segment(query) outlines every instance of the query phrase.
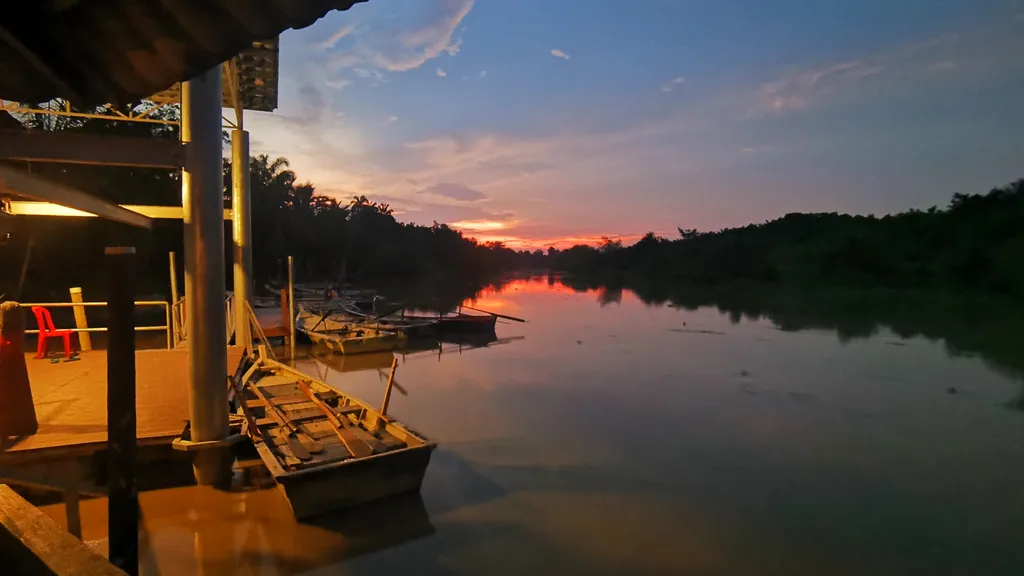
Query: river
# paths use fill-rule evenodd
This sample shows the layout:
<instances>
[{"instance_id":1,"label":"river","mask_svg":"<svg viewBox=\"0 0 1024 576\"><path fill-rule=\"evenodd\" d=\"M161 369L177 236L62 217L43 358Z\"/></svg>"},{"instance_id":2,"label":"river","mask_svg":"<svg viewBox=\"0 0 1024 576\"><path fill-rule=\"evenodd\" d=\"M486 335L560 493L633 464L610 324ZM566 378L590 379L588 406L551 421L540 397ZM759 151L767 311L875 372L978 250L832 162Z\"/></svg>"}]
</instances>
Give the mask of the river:
<instances>
[{"instance_id":1,"label":"river","mask_svg":"<svg viewBox=\"0 0 1024 576\"><path fill-rule=\"evenodd\" d=\"M143 574L809 574L1019 574L1024 562L1024 413L1020 412L1022 347L1006 338L1019 330L1012 316L943 304L917 312L897 298L836 299L799 295L774 300L738 291L718 299L711 292L674 298L569 286L552 277L513 281L478 295L473 306L527 319L528 323L500 322L497 342L484 348L446 344L442 348L400 355L391 413L438 443L420 495L302 525L291 519L282 498L272 489L232 492L186 487L143 492ZM299 360L298 366L373 404L380 401L390 357L328 358L319 354ZM86 540L103 547L105 503L95 499L81 503ZM62 521L61 504L43 508Z\"/></svg>"}]
</instances>

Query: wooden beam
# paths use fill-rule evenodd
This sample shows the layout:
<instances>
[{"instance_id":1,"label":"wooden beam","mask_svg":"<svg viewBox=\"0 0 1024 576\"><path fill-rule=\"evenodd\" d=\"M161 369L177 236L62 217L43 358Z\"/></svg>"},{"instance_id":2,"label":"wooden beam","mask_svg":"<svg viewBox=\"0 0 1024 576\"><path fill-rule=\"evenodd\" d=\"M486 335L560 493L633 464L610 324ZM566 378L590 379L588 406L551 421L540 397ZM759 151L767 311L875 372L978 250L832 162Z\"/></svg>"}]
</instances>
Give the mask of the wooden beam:
<instances>
[{"instance_id":1,"label":"wooden beam","mask_svg":"<svg viewBox=\"0 0 1024 576\"><path fill-rule=\"evenodd\" d=\"M50 202L122 223L145 228L152 228L152 220L140 214L91 196L73 188L65 186L8 166L0 166L0 192L8 192L44 202Z\"/></svg>"},{"instance_id":2,"label":"wooden beam","mask_svg":"<svg viewBox=\"0 0 1024 576\"><path fill-rule=\"evenodd\" d=\"M87 574L97 576L125 576L125 572L119 570L85 544L75 538L48 516L19 496L6 485L0 485L0 556L4 561L4 573L21 574L52 574L58 576L82 575Z\"/></svg>"},{"instance_id":3,"label":"wooden beam","mask_svg":"<svg viewBox=\"0 0 1024 576\"><path fill-rule=\"evenodd\" d=\"M47 202L21 201L10 200L4 204L4 211L12 215L23 216L49 216L72 217L96 217L96 215L64 206ZM119 207L153 219L183 219L183 208L179 206L122 205ZM231 209L224 209L224 220L229 221L233 218Z\"/></svg>"},{"instance_id":4,"label":"wooden beam","mask_svg":"<svg viewBox=\"0 0 1024 576\"><path fill-rule=\"evenodd\" d=\"M176 169L183 167L185 160L185 145L178 141L169 139L124 137L62 132L7 130L0 130L0 159L22 160L27 161L165 168Z\"/></svg>"}]
</instances>

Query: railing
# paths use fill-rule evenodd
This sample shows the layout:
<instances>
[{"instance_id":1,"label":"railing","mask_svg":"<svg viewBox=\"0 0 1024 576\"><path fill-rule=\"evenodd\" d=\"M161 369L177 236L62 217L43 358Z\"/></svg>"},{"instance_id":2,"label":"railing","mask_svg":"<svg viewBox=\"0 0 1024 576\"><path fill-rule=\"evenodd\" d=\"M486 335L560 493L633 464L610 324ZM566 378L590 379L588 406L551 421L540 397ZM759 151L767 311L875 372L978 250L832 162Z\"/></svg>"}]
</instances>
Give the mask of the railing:
<instances>
[{"instance_id":1,"label":"railing","mask_svg":"<svg viewBox=\"0 0 1024 576\"><path fill-rule=\"evenodd\" d=\"M172 331L173 335L172 339L174 348L186 339L185 311L185 299L183 295L171 306Z\"/></svg>"},{"instance_id":2,"label":"railing","mask_svg":"<svg viewBox=\"0 0 1024 576\"><path fill-rule=\"evenodd\" d=\"M260 345L264 347L270 359L274 359L274 355L273 350L265 333L254 311L248 302L244 302L250 327L251 333L255 335ZM251 349L251 344L247 343L247 348Z\"/></svg>"},{"instance_id":3,"label":"railing","mask_svg":"<svg viewBox=\"0 0 1024 576\"><path fill-rule=\"evenodd\" d=\"M226 345L229 345L235 332L234 297L233 292L228 292L225 301L225 315L226 337Z\"/></svg>"},{"instance_id":4,"label":"railing","mask_svg":"<svg viewBox=\"0 0 1024 576\"><path fill-rule=\"evenodd\" d=\"M136 326L134 330L138 332L147 331L165 331L167 336L167 349L173 348L172 324L170 308L168 302L158 301L135 301L135 307L163 307L165 314L165 325L155 326ZM66 308L107 306L108 302L58 302L56 303L21 303L22 307L28 308L36 306L47 308ZM91 333L108 331L107 327L89 328L76 328L66 329L71 331ZM40 330L25 330L25 334L38 334Z\"/></svg>"},{"instance_id":5,"label":"railing","mask_svg":"<svg viewBox=\"0 0 1024 576\"><path fill-rule=\"evenodd\" d=\"M187 339L187 329L185 299L182 295L178 301L171 306L170 318L173 346L177 346ZM235 329L234 306L234 297L233 292L227 292L225 299L225 312L227 345L229 344L234 333Z\"/></svg>"}]
</instances>

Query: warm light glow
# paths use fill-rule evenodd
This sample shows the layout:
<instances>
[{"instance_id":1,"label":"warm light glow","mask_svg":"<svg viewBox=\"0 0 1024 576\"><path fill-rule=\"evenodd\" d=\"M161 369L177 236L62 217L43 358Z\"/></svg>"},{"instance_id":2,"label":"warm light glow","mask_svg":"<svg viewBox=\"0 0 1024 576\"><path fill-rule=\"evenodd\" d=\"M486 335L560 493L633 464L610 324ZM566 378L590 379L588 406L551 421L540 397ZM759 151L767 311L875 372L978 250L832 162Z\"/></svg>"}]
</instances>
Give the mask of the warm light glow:
<instances>
[{"instance_id":1,"label":"warm light glow","mask_svg":"<svg viewBox=\"0 0 1024 576\"><path fill-rule=\"evenodd\" d=\"M600 246L605 238L621 241L625 245L631 244L642 238L642 234L578 236L567 236L551 238L524 238L512 235L469 234L465 237L473 239L480 243L493 242L500 242L510 249L533 251L539 249L545 252L549 246L562 250L578 245Z\"/></svg>"},{"instance_id":2,"label":"warm light glow","mask_svg":"<svg viewBox=\"0 0 1024 576\"><path fill-rule=\"evenodd\" d=\"M464 230L485 231L503 230L511 226L511 223L507 222L488 220L466 220L451 223L450 227Z\"/></svg>"},{"instance_id":3,"label":"warm light glow","mask_svg":"<svg viewBox=\"0 0 1024 576\"><path fill-rule=\"evenodd\" d=\"M22 201L11 201L7 204L11 215L28 216L82 217L96 217L95 214L48 202ZM119 205L120 207L143 215L151 218L164 219L183 219L183 209L179 206ZM231 220L231 209L224 209L224 220Z\"/></svg>"}]
</instances>

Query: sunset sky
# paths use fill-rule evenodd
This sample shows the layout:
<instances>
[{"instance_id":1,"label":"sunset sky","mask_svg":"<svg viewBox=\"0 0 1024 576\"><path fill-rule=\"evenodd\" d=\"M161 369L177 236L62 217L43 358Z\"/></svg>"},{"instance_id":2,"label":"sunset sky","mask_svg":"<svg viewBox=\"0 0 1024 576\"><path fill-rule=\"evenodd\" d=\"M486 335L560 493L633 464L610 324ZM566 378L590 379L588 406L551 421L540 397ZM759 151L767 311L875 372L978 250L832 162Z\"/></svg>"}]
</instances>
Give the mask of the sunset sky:
<instances>
[{"instance_id":1,"label":"sunset sky","mask_svg":"<svg viewBox=\"0 0 1024 576\"><path fill-rule=\"evenodd\" d=\"M981 192L1024 176L1024 0L860 0L854 3L813 0L373 0L282 36L280 109L272 114L248 113L253 152L286 156L301 180L313 181L319 192L345 199L357 193L392 204L400 221L448 223L481 240L500 239L517 248L569 244L611 235L630 239L649 230L674 237L677 227L711 230L767 220L793 211L879 213L946 204L954 192Z\"/></svg>"}]
</instances>

